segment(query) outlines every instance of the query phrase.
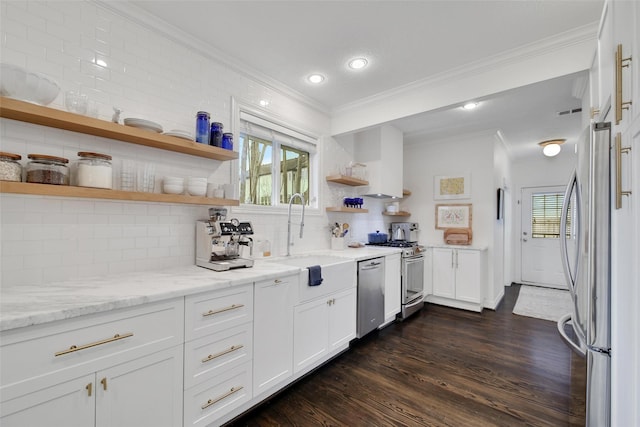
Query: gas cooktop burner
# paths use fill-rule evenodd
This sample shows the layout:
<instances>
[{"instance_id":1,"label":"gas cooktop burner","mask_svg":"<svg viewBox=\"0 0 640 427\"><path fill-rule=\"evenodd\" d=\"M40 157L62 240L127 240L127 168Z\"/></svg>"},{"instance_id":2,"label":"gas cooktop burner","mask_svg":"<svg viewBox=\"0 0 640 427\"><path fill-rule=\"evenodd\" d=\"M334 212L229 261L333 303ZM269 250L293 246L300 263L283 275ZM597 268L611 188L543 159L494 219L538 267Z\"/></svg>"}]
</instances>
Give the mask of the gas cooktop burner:
<instances>
[{"instance_id":1,"label":"gas cooktop burner","mask_svg":"<svg viewBox=\"0 0 640 427\"><path fill-rule=\"evenodd\" d=\"M377 246L393 247L402 248L410 248L418 245L417 242L400 240L391 240L393 241L389 241L382 243L369 243L366 245Z\"/></svg>"}]
</instances>

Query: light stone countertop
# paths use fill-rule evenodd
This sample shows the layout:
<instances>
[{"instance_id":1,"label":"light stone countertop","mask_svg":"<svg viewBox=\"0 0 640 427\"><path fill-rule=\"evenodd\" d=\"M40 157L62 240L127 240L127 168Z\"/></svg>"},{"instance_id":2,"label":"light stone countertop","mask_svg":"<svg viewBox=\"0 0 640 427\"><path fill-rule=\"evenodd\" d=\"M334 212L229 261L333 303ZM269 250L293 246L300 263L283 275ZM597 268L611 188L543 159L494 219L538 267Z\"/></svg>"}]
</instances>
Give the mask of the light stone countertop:
<instances>
[{"instance_id":1,"label":"light stone countertop","mask_svg":"<svg viewBox=\"0 0 640 427\"><path fill-rule=\"evenodd\" d=\"M217 272L196 266L191 266L157 271L95 277L35 286L3 286L0 290L0 332L13 329L67 319L89 314L102 312L185 296L275 278L284 274L293 274L300 271L300 267L295 267L277 263L277 258L257 259L253 267ZM366 247L356 249L328 250L296 255L303 256L312 254L337 256L357 261L401 252L395 248L379 248Z\"/></svg>"}]
</instances>

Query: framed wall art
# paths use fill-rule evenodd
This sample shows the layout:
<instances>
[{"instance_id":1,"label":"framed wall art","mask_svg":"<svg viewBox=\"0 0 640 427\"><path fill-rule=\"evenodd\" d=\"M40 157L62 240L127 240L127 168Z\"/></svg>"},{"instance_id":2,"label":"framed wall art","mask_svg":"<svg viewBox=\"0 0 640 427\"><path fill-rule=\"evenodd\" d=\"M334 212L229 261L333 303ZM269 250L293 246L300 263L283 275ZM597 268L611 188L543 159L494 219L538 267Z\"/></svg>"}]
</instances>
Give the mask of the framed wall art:
<instances>
[{"instance_id":1,"label":"framed wall art","mask_svg":"<svg viewBox=\"0 0 640 427\"><path fill-rule=\"evenodd\" d=\"M472 204L437 204L435 207L435 217L436 221L435 228L443 230L450 228L472 228Z\"/></svg>"},{"instance_id":2,"label":"framed wall art","mask_svg":"<svg viewBox=\"0 0 640 427\"><path fill-rule=\"evenodd\" d=\"M455 199L461 199L470 198L471 186L471 177L469 173L465 174L449 176L434 176L434 200Z\"/></svg>"}]
</instances>

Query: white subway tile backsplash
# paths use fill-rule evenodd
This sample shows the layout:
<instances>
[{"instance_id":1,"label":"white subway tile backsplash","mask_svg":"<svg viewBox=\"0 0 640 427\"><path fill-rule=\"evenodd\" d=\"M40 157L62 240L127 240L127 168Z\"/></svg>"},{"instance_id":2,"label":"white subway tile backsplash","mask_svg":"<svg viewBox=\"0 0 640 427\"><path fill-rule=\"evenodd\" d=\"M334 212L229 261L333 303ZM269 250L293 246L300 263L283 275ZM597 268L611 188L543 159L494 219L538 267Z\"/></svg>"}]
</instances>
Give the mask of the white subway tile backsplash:
<instances>
[{"instance_id":1,"label":"white subway tile backsplash","mask_svg":"<svg viewBox=\"0 0 640 427\"><path fill-rule=\"evenodd\" d=\"M0 32L3 60L49 74L61 84L62 92L51 106L63 109L64 91L81 90L98 103L100 119L110 120L115 106L124 110L120 118L139 117L159 122L166 130L181 129L193 132L195 112L205 110L232 132L230 100L232 96L245 102L255 102L266 96L272 99L271 109L277 116L289 118L293 124L321 134L328 129L328 118L322 114L184 46L93 2L0 2ZM4 285L41 284L76 278L193 265L195 256L195 220L208 218L208 206L99 200L0 194L1 254L1 277ZM38 153L62 156L75 163L78 151L94 151L113 155L114 178L120 169L122 158L156 164L156 192L160 192L161 178L166 175L207 177L214 184L226 184L233 178L231 162L221 162L0 118L0 148L21 154ZM258 237L271 240L275 252L284 250L286 215L247 215L230 211L229 217L252 220ZM296 251L319 248L318 242L328 248L325 215L307 217L304 240L297 242ZM95 59L106 61L107 67L96 65Z\"/></svg>"}]
</instances>

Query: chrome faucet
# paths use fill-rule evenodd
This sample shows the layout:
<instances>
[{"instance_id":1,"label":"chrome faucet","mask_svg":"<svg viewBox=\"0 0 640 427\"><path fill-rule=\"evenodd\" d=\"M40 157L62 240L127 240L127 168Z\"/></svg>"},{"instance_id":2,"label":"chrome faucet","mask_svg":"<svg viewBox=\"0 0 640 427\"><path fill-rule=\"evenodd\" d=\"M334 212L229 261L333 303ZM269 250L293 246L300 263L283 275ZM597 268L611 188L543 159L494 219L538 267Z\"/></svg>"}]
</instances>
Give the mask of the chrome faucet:
<instances>
[{"instance_id":1,"label":"chrome faucet","mask_svg":"<svg viewBox=\"0 0 640 427\"><path fill-rule=\"evenodd\" d=\"M290 256L290 248L293 244L291 237L291 224L292 226L291 217L291 212L293 201L297 196L301 201L302 207L302 211L300 225L300 238L304 237L303 236L304 219L305 205L305 201L304 196L300 193L296 193L291 196L289 201L288 212L288 218L287 241L287 251L286 256Z\"/></svg>"}]
</instances>

